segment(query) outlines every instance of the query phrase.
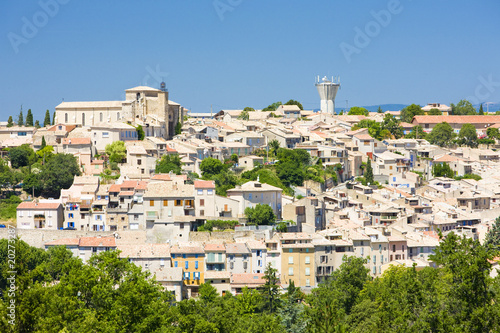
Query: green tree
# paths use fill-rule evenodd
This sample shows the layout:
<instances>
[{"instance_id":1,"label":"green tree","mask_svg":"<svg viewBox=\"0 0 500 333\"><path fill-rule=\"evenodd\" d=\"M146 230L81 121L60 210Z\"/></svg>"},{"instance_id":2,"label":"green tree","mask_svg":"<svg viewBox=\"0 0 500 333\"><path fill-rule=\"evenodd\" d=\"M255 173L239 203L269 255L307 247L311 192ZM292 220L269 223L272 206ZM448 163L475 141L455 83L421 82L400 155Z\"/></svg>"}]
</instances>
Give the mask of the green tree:
<instances>
[{"instance_id":1,"label":"green tree","mask_svg":"<svg viewBox=\"0 0 500 333\"><path fill-rule=\"evenodd\" d=\"M46 145L46 141L44 136L42 136L41 145L40 149L43 149Z\"/></svg>"},{"instance_id":2,"label":"green tree","mask_svg":"<svg viewBox=\"0 0 500 333\"><path fill-rule=\"evenodd\" d=\"M461 128L458 135L460 145L465 145L471 147L477 147L478 143L477 142L478 139L476 130L473 124L464 124Z\"/></svg>"},{"instance_id":3,"label":"green tree","mask_svg":"<svg viewBox=\"0 0 500 333\"><path fill-rule=\"evenodd\" d=\"M311 322L309 327L311 332L323 332L328 333L341 332L345 332L345 317L351 313L351 310L355 305L361 291L370 280L368 269L364 266L367 260L357 257L350 257L344 256L343 262L338 270L333 271L332 276L321 282L317 288L313 289L311 294L306 298L309 305L308 314Z\"/></svg>"},{"instance_id":4,"label":"green tree","mask_svg":"<svg viewBox=\"0 0 500 333\"><path fill-rule=\"evenodd\" d=\"M401 121L409 123L411 123L414 116L419 115L423 115L426 113L422 110L420 105L412 104L402 109L400 115Z\"/></svg>"},{"instance_id":5,"label":"green tree","mask_svg":"<svg viewBox=\"0 0 500 333\"><path fill-rule=\"evenodd\" d=\"M272 104L271 104L262 110L263 111L276 111L277 108L281 105L282 105L282 102L276 102Z\"/></svg>"},{"instance_id":6,"label":"green tree","mask_svg":"<svg viewBox=\"0 0 500 333\"><path fill-rule=\"evenodd\" d=\"M302 109L303 111L303 107L301 103L295 100L291 99L284 104L286 105L297 105L301 111Z\"/></svg>"},{"instance_id":7,"label":"green tree","mask_svg":"<svg viewBox=\"0 0 500 333\"><path fill-rule=\"evenodd\" d=\"M55 123L56 113L54 110L52 120L52 125L56 124Z\"/></svg>"},{"instance_id":8,"label":"green tree","mask_svg":"<svg viewBox=\"0 0 500 333\"><path fill-rule=\"evenodd\" d=\"M247 207L244 212L247 218L247 223L250 225L269 225L274 224L276 220L276 216L273 210L269 205L265 204L258 204L254 207Z\"/></svg>"},{"instance_id":9,"label":"green tree","mask_svg":"<svg viewBox=\"0 0 500 333\"><path fill-rule=\"evenodd\" d=\"M51 125L50 114L49 110L46 110L44 121L44 127L49 126Z\"/></svg>"},{"instance_id":10,"label":"green tree","mask_svg":"<svg viewBox=\"0 0 500 333\"><path fill-rule=\"evenodd\" d=\"M271 155L272 155L276 156L278 151L280 147L280 144L278 140L274 139L270 141L268 145L269 145L269 147Z\"/></svg>"},{"instance_id":11,"label":"green tree","mask_svg":"<svg viewBox=\"0 0 500 333\"><path fill-rule=\"evenodd\" d=\"M250 112L255 111L255 109L251 107L246 107L242 110L245 111Z\"/></svg>"},{"instance_id":12,"label":"green tree","mask_svg":"<svg viewBox=\"0 0 500 333\"><path fill-rule=\"evenodd\" d=\"M54 155L54 150L53 146L47 145L46 146L42 148L36 152L37 158L37 159L42 161L42 164L44 164L50 160Z\"/></svg>"},{"instance_id":13,"label":"green tree","mask_svg":"<svg viewBox=\"0 0 500 333\"><path fill-rule=\"evenodd\" d=\"M467 332L487 332L491 331L492 317L491 319L492 294L489 286L491 266L490 262L494 255L494 252L480 244L478 240L474 240L465 236L461 237L457 236L454 232L450 232L445 239L444 237L429 258L451 276L451 284L446 296L448 301L444 304L452 320L455 325L460 325L462 331Z\"/></svg>"},{"instance_id":14,"label":"green tree","mask_svg":"<svg viewBox=\"0 0 500 333\"><path fill-rule=\"evenodd\" d=\"M22 108L18 117L18 120L17 125L20 126L24 126L24 119L22 110Z\"/></svg>"},{"instance_id":15,"label":"green tree","mask_svg":"<svg viewBox=\"0 0 500 333\"><path fill-rule=\"evenodd\" d=\"M400 125L400 121L397 120L394 116L390 114L386 114L384 117L382 125L382 129L384 129L390 132L393 137L397 139L401 138L403 135L403 130L401 126Z\"/></svg>"},{"instance_id":16,"label":"green tree","mask_svg":"<svg viewBox=\"0 0 500 333\"><path fill-rule=\"evenodd\" d=\"M489 127L486 132L488 137L488 138L493 139L499 139L500 137L500 133L498 128Z\"/></svg>"},{"instance_id":17,"label":"green tree","mask_svg":"<svg viewBox=\"0 0 500 333\"><path fill-rule=\"evenodd\" d=\"M26 126L29 126L30 127L34 125L33 115L32 114L31 109L28 109L26 119Z\"/></svg>"},{"instance_id":18,"label":"green tree","mask_svg":"<svg viewBox=\"0 0 500 333\"><path fill-rule=\"evenodd\" d=\"M126 157L126 150L125 143L122 141L114 141L113 143L106 145L105 150L106 153L109 157L109 161L112 162L117 163L121 163Z\"/></svg>"},{"instance_id":19,"label":"green tree","mask_svg":"<svg viewBox=\"0 0 500 333\"><path fill-rule=\"evenodd\" d=\"M263 300L263 310L273 314L280 305L280 301L279 294L280 296L279 285L280 281L278 275L278 271L269 264L265 268L263 279L266 281L261 288L261 293Z\"/></svg>"},{"instance_id":20,"label":"green tree","mask_svg":"<svg viewBox=\"0 0 500 333\"><path fill-rule=\"evenodd\" d=\"M177 123L175 127L175 135L178 135L182 133L182 125L180 121L178 122Z\"/></svg>"},{"instance_id":21,"label":"green tree","mask_svg":"<svg viewBox=\"0 0 500 333\"><path fill-rule=\"evenodd\" d=\"M213 176L219 174L223 171L224 167L223 163L219 160L214 158L208 157L204 159L203 159L200 165L200 169L202 173L202 177L206 178L204 179L209 179Z\"/></svg>"},{"instance_id":22,"label":"green tree","mask_svg":"<svg viewBox=\"0 0 500 333\"><path fill-rule=\"evenodd\" d=\"M240 114L237 118L237 119L242 120L249 120L249 112L246 110L245 110L240 113Z\"/></svg>"},{"instance_id":23,"label":"green tree","mask_svg":"<svg viewBox=\"0 0 500 333\"><path fill-rule=\"evenodd\" d=\"M163 155L161 159L157 161L155 169L155 173L168 173L171 171L176 174L179 175L181 174L182 168L181 169L182 164L181 160L178 154L166 154L168 155Z\"/></svg>"},{"instance_id":24,"label":"green tree","mask_svg":"<svg viewBox=\"0 0 500 333\"><path fill-rule=\"evenodd\" d=\"M210 282L206 282L206 283L201 284L199 288L199 297L201 301L207 304L207 305L212 303L218 298L218 294L217 289L210 284Z\"/></svg>"},{"instance_id":25,"label":"green tree","mask_svg":"<svg viewBox=\"0 0 500 333\"><path fill-rule=\"evenodd\" d=\"M366 182L373 185L374 183L374 179L373 170L371 164L371 160L372 159L368 158L366 166L365 174L364 178L365 177Z\"/></svg>"},{"instance_id":26,"label":"green tree","mask_svg":"<svg viewBox=\"0 0 500 333\"><path fill-rule=\"evenodd\" d=\"M500 217L497 217L491 228L486 235L484 246L493 250L498 251L500 250Z\"/></svg>"},{"instance_id":27,"label":"green tree","mask_svg":"<svg viewBox=\"0 0 500 333\"><path fill-rule=\"evenodd\" d=\"M478 115L484 115L483 105L481 102L480 107L478 113Z\"/></svg>"},{"instance_id":28,"label":"green tree","mask_svg":"<svg viewBox=\"0 0 500 333\"><path fill-rule=\"evenodd\" d=\"M452 102L451 104L452 112L453 115L475 115L477 110L473 107L472 103L467 100L460 100L455 106Z\"/></svg>"},{"instance_id":29,"label":"green tree","mask_svg":"<svg viewBox=\"0 0 500 333\"><path fill-rule=\"evenodd\" d=\"M73 183L74 177L80 175L80 169L76 159L72 154L55 154L45 165L40 175L40 179L43 179L43 194L48 197L58 198L60 195L60 190L69 188Z\"/></svg>"},{"instance_id":30,"label":"green tree","mask_svg":"<svg viewBox=\"0 0 500 333\"><path fill-rule=\"evenodd\" d=\"M34 173L30 173L24 178L23 183L23 190L27 193L31 194L33 193L35 197L40 196L41 193L43 188L43 184L40 179L38 174Z\"/></svg>"},{"instance_id":31,"label":"green tree","mask_svg":"<svg viewBox=\"0 0 500 333\"><path fill-rule=\"evenodd\" d=\"M13 127L14 125L12 116L9 116L8 120L7 127Z\"/></svg>"},{"instance_id":32,"label":"green tree","mask_svg":"<svg viewBox=\"0 0 500 333\"><path fill-rule=\"evenodd\" d=\"M377 113L383 113L383 111L380 105L377 110Z\"/></svg>"},{"instance_id":33,"label":"green tree","mask_svg":"<svg viewBox=\"0 0 500 333\"><path fill-rule=\"evenodd\" d=\"M304 299L304 294L299 290L301 289L295 286L293 281L290 281L290 283L286 293L282 301L281 308L278 309L277 313L281 319L281 323L287 332L291 332L298 333L307 332L307 327L309 323L309 319L306 313L306 306L300 301Z\"/></svg>"},{"instance_id":34,"label":"green tree","mask_svg":"<svg viewBox=\"0 0 500 333\"><path fill-rule=\"evenodd\" d=\"M23 144L23 145L9 149L9 157L11 162L11 166L16 169L25 166L30 166L36 162L36 156L34 150L27 144Z\"/></svg>"},{"instance_id":35,"label":"green tree","mask_svg":"<svg viewBox=\"0 0 500 333\"><path fill-rule=\"evenodd\" d=\"M369 114L369 112L366 108L354 106L355 107L351 107L348 113L348 115L361 115L368 116Z\"/></svg>"},{"instance_id":36,"label":"green tree","mask_svg":"<svg viewBox=\"0 0 500 333\"><path fill-rule=\"evenodd\" d=\"M405 138L412 139L424 139L427 137L427 133L423 130L422 126L418 125L416 126L414 126L410 132L411 133L409 133L405 135Z\"/></svg>"},{"instance_id":37,"label":"green tree","mask_svg":"<svg viewBox=\"0 0 500 333\"><path fill-rule=\"evenodd\" d=\"M142 125L138 125L136 128L138 139L139 140L141 141L145 139L145 133L143 129Z\"/></svg>"},{"instance_id":38,"label":"green tree","mask_svg":"<svg viewBox=\"0 0 500 333\"><path fill-rule=\"evenodd\" d=\"M39 121L40 120L36 120L34 126L37 130L38 129L41 127Z\"/></svg>"},{"instance_id":39,"label":"green tree","mask_svg":"<svg viewBox=\"0 0 500 333\"><path fill-rule=\"evenodd\" d=\"M453 178L454 176L454 172L447 163L437 163L433 165L432 169L432 173L434 177L442 177Z\"/></svg>"},{"instance_id":40,"label":"green tree","mask_svg":"<svg viewBox=\"0 0 500 333\"><path fill-rule=\"evenodd\" d=\"M446 122L441 123L436 125L432 130L427 136L427 140L432 144L438 145L442 147L450 145L452 141L456 135L454 132L452 127Z\"/></svg>"},{"instance_id":41,"label":"green tree","mask_svg":"<svg viewBox=\"0 0 500 333\"><path fill-rule=\"evenodd\" d=\"M428 115L442 115L442 113L439 109L435 108L433 108L429 110Z\"/></svg>"},{"instance_id":42,"label":"green tree","mask_svg":"<svg viewBox=\"0 0 500 333\"><path fill-rule=\"evenodd\" d=\"M237 154L233 154L230 156L230 160L234 163L237 164L239 162L239 158Z\"/></svg>"},{"instance_id":43,"label":"green tree","mask_svg":"<svg viewBox=\"0 0 500 333\"><path fill-rule=\"evenodd\" d=\"M212 175L208 178L214 180L216 187L216 194L222 196L227 196L227 190L234 188L239 182L238 178L236 176L232 171L228 170L224 170L220 173L215 175ZM205 176L204 179L206 179Z\"/></svg>"}]
</instances>

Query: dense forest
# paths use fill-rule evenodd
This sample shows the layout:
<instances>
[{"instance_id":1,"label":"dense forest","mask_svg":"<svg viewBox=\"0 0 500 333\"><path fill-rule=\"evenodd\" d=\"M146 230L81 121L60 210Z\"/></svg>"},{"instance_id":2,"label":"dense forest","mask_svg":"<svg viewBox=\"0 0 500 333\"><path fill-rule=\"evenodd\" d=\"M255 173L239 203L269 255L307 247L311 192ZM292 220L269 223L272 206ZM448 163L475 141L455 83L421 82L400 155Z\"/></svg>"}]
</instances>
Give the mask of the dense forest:
<instances>
[{"instance_id":1,"label":"dense forest","mask_svg":"<svg viewBox=\"0 0 500 333\"><path fill-rule=\"evenodd\" d=\"M20 240L0 240L0 263L1 267L0 286L0 332L231 332L461 332L498 332L500 328L500 306L496 303L500 290L500 278L490 278L494 250L470 239L459 237L452 233L436 248L432 259L438 268L392 267L378 278L371 278L362 258L345 257L342 266L307 296L292 285L284 290L280 290L275 270L268 267L265 277L266 283L260 290L245 289L241 295L219 296L211 284L202 284L198 298L176 302L150 275L125 259L121 259L116 251L104 252L92 257L88 264L84 264L63 247L52 248L47 251L30 246ZM16 293L11 290L11 272L15 272ZM11 249L15 249L15 263L8 260ZM11 314L12 303L15 303L15 320Z\"/></svg>"}]
</instances>

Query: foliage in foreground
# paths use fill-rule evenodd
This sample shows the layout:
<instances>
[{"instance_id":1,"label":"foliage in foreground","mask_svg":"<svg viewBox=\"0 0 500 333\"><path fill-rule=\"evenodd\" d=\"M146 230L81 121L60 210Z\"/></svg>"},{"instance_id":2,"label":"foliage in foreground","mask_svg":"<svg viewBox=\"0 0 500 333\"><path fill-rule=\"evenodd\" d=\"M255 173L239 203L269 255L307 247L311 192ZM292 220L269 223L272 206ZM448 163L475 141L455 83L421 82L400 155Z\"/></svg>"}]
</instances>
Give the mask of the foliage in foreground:
<instances>
[{"instance_id":1,"label":"foliage in foreground","mask_svg":"<svg viewBox=\"0 0 500 333\"><path fill-rule=\"evenodd\" d=\"M394 266L387 269L381 277L371 279L365 258L345 257L339 269L306 296L291 282L286 290L279 291L277 271L269 266L265 270L265 285L258 290L243 289L240 295L219 296L214 287L207 283L200 285L198 298L175 303L170 295L148 274L125 259L121 259L116 251L101 253L92 257L86 266L63 247L55 247L47 251L29 246L21 240L15 240L16 262L14 269L17 273L16 318L14 327L8 323L9 286L8 241L0 239L0 332L7 332L264 332L447 332L496 332L500 330L499 313L500 278L490 279L491 259L499 253L495 246L483 246L477 241L450 233L435 250L431 258L438 267L418 270L414 267Z\"/></svg>"}]
</instances>

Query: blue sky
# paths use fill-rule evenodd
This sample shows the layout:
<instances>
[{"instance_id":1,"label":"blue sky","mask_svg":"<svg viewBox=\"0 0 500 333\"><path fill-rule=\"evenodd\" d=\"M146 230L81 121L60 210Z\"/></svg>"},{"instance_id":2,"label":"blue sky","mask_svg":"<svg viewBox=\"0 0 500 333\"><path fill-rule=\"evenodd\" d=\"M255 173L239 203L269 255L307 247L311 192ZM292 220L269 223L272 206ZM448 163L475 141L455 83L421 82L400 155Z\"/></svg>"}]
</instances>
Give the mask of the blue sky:
<instances>
[{"instance_id":1,"label":"blue sky","mask_svg":"<svg viewBox=\"0 0 500 333\"><path fill-rule=\"evenodd\" d=\"M337 106L372 105L390 103L418 103L439 102L448 104L467 97L480 102L500 102L500 19L500 1L410 1L298 1L220 0L198 1L190 0L122 1L67 0L16 1L1 1L0 42L1 57L0 76L1 120L18 113L21 103L24 110L31 108L36 118L42 120L46 109L52 111L61 101L122 100L125 89L145 84L158 88L160 77L166 81L171 99L197 112L208 112L212 103L214 111L247 107L261 108L276 101L300 100L307 109L319 108L319 98L313 82L317 75L340 76L342 87L337 96ZM381 21L376 20L374 13L380 13Z\"/></svg>"}]
</instances>

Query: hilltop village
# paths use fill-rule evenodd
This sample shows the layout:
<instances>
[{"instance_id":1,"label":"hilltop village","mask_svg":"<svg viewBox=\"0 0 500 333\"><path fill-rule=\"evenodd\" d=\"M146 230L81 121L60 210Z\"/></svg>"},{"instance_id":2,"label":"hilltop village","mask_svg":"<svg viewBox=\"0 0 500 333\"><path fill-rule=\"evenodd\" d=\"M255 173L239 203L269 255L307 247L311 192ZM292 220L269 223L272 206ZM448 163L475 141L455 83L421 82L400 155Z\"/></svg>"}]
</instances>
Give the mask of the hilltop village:
<instances>
[{"instance_id":1,"label":"hilltop village","mask_svg":"<svg viewBox=\"0 0 500 333\"><path fill-rule=\"evenodd\" d=\"M0 134L3 192L16 192L15 217L8 224L16 227L18 236L31 245L46 249L62 244L85 263L94 254L110 250L120 250L120 256L150 272L178 300L198 296L200 284L210 282L222 296L227 292L239 295L244 287L259 288L264 284L264 272L268 266L276 268L282 289L292 283L307 293L338 269L346 256L362 257L372 277L380 276L391 264L420 268L435 265L429 258L442 238L451 232L483 242L500 212L500 115L460 111L461 102L455 107L433 102L425 106L410 105L402 110L370 112L355 106L343 114L304 110L299 102L275 103L264 109L219 110L213 113L193 113L171 100L164 86L159 89L140 86L125 90L125 101L79 102L61 102L41 125L27 118L2 123Z\"/></svg>"}]
</instances>

